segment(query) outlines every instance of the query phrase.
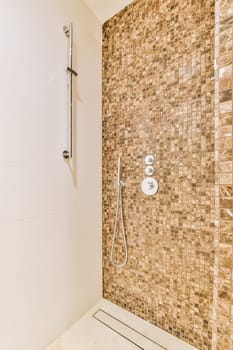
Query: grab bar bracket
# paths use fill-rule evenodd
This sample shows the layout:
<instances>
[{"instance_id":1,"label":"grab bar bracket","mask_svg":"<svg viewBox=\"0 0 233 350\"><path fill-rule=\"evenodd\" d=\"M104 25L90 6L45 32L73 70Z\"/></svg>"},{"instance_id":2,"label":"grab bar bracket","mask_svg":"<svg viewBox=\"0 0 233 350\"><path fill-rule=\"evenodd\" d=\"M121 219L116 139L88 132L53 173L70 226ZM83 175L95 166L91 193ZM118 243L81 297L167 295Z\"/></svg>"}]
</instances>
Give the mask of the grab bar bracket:
<instances>
[{"instance_id":1,"label":"grab bar bracket","mask_svg":"<svg viewBox=\"0 0 233 350\"><path fill-rule=\"evenodd\" d=\"M78 73L76 71L69 67L68 68L67 66L66 71L71 73L72 74L76 76L78 76Z\"/></svg>"}]
</instances>

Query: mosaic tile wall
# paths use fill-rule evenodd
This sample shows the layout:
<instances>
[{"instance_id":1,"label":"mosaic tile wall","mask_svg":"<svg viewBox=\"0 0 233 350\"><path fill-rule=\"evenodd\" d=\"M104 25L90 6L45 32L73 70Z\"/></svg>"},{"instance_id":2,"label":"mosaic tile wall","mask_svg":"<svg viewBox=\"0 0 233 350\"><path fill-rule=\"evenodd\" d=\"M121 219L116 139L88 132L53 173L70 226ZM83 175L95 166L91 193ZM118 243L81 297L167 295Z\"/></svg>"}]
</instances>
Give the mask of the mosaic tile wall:
<instances>
[{"instance_id":1,"label":"mosaic tile wall","mask_svg":"<svg viewBox=\"0 0 233 350\"><path fill-rule=\"evenodd\" d=\"M233 336L232 311L233 234L232 141L232 54L233 0L218 0L217 17L214 0L137 0L104 25L103 32L103 237L104 297L195 346L201 350L233 350ZM123 193L124 216L129 250L128 264L123 269L117 269L112 266L109 259L113 232L116 203L116 168L118 155L122 155L122 178L126 183ZM141 192L140 185L144 177L144 159L147 154L155 154L155 176L159 183L159 192L154 197L147 197ZM122 239L118 231L118 240L116 246L116 257L119 261L124 258ZM218 27L214 24L219 15Z\"/></svg>"},{"instance_id":2,"label":"mosaic tile wall","mask_svg":"<svg viewBox=\"0 0 233 350\"><path fill-rule=\"evenodd\" d=\"M232 103L233 99L232 95L233 81L232 71L233 59L233 0L218 0L216 3L216 45L215 49L216 53L216 107L215 111L216 127L216 205L217 209L216 216L216 226L218 230L216 251L217 271L216 288L217 286L216 301L216 345L217 350L233 350L233 344L233 276L233 146L232 129L233 125L232 110Z\"/></svg>"}]
</instances>

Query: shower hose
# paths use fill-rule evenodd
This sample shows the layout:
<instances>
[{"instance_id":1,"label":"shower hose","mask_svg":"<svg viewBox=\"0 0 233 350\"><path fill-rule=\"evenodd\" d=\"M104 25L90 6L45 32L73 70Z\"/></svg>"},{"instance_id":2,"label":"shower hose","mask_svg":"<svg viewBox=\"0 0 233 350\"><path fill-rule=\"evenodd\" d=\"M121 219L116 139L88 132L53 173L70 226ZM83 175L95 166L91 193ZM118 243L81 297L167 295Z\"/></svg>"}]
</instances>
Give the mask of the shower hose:
<instances>
[{"instance_id":1,"label":"shower hose","mask_svg":"<svg viewBox=\"0 0 233 350\"><path fill-rule=\"evenodd\" d=\"M126 235L123 215L122 194L122 187L124 186L124 182L120 180L121 164L121 160L119 156L118 162L118 166L117 187L117 196L116 213L114 227L114 231L112 241L111 252L110 257L111 263L112 263L114 267L120 268L126 265L128 258L128 251ZM118 220L119 219L120 221L120 227L121 231L120 232L123 239L124 250L125 254L125 258L123 262L121 263L117 263L114 259L114 253L117 234Z\"/></svg>"}]
</instances>

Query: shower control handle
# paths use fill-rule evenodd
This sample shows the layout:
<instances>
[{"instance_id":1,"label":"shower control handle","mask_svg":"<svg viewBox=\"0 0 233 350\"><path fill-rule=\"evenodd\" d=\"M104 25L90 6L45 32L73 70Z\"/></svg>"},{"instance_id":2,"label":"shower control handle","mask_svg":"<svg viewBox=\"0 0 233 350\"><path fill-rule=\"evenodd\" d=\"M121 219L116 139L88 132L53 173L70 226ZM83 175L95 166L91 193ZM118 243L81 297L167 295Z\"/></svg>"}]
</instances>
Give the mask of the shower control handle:
<instances>
[{"instance_id":1,"label":"shower control handle","mask_svg":"<svg viewBox=\"0 0 233 350\"><path fill-rule=\"evenodd\" d=\"M152 165L154 161L154 159L155 159L153 155L150 154L146 156L145 159L145 164L148 165Z\"/></svg>"},{"instance_id":2,"label":"shower control handle","mask_svg":"<svg viewBox=\"0 0 233 350\"><path fill-rule=\"evenodd\" d=\"M148 176L152 176L154 172L154 167L152 166L147 166L145 169L145 174Z\"/></svg>"},{"instance_id":3,"label":"shower control handle","mask_svg":"<svg viewBox=\"0 0 233 350\"><path fill-rule=\"evenodd\" d=\"M158 183L155 178L149 177L148 177L144 179L141 184L141 188L143 193L149 196L156 194L158 190Z\"/></svg>"},{"instance_id":4,"label":"shower control handle","mask_svg":"<svg viewBox=\"0 0 233 350\"><path fill-rule=\"evenodd\" d=\"M156 185L152 182L148 182L149 188L151 191L155 186Z\"/></svg>"}]
</instances>

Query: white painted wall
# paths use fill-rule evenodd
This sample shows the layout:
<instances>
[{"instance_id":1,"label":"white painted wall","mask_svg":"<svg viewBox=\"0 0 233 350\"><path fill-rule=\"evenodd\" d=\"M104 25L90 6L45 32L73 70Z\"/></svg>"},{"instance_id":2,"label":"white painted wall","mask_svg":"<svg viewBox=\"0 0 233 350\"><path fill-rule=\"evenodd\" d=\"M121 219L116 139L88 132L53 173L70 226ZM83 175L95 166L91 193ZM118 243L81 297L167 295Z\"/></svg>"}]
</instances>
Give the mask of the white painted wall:
<instances>
[{"instance_id":1,"label":"white painted wall","mask_svg":"<svg viewBox=\"0 0 233 350\"><path fill-rule=\"evenodd\" d=\"M85 2L88 6L95 14L98 19L103 23L109 19L117 13L128 5L134 1L132 0L84 0Z\"/></svg>"},{"instance_id":2,"label":"white painted wall","mask_svg":"<svg viewBox=\"0 0 233 350\"><path fill-rule=\"evenodd\" d=\"M102 296L101 266L101 26L95 17L81 0L10 0L0 2L0 213L0 350L43 350L62 331L74 321ZM64 69L67 63L67 40L62 31L62 26L72 20L74 24L76 65L79 72L76 88L75 158L70 168L63 160L62 152L66 145L67 107L67 77Z\"/></svg>"}]
</instances>

